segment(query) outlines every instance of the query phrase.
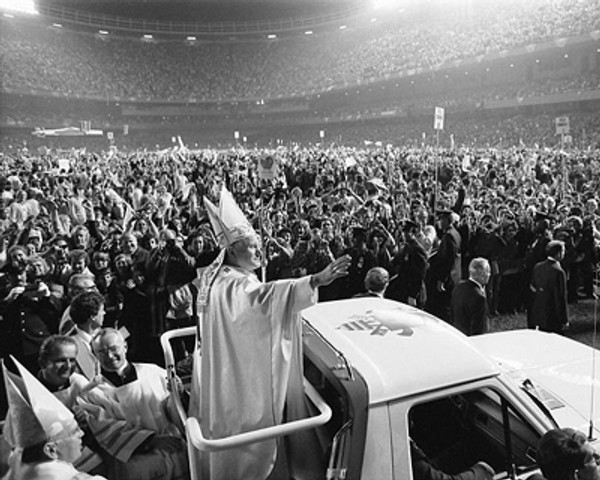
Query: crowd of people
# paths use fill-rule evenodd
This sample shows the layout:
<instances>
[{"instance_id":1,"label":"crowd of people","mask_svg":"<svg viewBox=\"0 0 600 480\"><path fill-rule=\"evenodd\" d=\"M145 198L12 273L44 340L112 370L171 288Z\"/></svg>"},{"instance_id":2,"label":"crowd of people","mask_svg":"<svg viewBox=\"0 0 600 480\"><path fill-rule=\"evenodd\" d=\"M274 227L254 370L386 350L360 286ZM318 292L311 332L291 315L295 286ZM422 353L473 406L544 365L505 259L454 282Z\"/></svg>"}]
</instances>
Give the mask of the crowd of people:
<instances>
[{"instance_id":1,"label":"crowd of people","mask_svg":"<svg viewBox=\"0 0 600 480\"><path fill-rule=\"evenodd\" d=\"M558 238L566 240L565 270L569 273L569 301L592 294L593 269L599 240L597 158L595 152L524 149L461 149L451 150L388 148L281 148L270 151L236 149L227 151L178 149L159 152L138 151L97 154L79 152L76 158L59 158L54 154L3 157L1 225L2 229L0 306L7 334L3 336L3 353L12 353L29 367L36 367L39 343L47 336L65 328L65 309L84 280L106 297L106 324L129 329L132 356L135 360L160 361L159 335L169 328L191 322L191 293L186 286L195 277L197 268L207 266L218 252L200 198L214 196L222 184L227 185L264 235L266 279L297 277L318 271L332 259L348 253L354 258L349 276L322 290L322 300L349 297L363 290L366 272L376 265L387 269L394 278L387 294L404 302L408 246L413 235L424 249L426 261L409 277L421 279L410 301L444 316L435 306L436 293L425 287L433 272L443 234L451 226L459 232L464 279L470 258L484 257L493 265L490 289L492 312L512 312L525 308L530 269L546 255L539 247L539 239ZM267 154L277 158L279 173L274 181L260 180L256 162ZM453 212L437 222L440 211ZM408 220L415 223L414 230L405 228Z\"/></svg>"},{"instance_id":2,"label":"crowd of people","mask_svg":"<svg viewBox=\"0 0 600 480\"><path fill-rule=\"evenodd\" d=\"M229 100L237 98L269 98L325 91L331 88L418 68L429 69L460 60L560 38L595 32L600 24L600 10L596 2L537 0L529 2L468 2L465 6L439 5L431 9L404 12L390 21L381 18L373 24L298 38L250 42L228 41L197 42L189 45L172 41L157 42L103 37L74 33L65 30L23 26L4 21L0 47L3 71L2 83L5 88L72 95L143 100Z\"/></svg>"}]
</instances>

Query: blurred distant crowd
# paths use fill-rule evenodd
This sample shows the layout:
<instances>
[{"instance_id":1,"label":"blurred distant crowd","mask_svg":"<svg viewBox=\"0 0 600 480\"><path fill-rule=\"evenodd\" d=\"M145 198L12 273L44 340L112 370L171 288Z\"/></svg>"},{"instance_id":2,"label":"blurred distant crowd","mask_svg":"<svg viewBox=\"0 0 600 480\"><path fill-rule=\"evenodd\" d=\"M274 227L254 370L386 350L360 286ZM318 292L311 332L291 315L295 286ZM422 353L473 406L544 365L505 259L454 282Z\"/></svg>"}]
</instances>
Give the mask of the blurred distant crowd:
<instances>
[{"instance_id":1,"label":"blurred distant crowd","mask_svg":"<svg viewBox=\"0 0 600 480\"><path fill-rule=\"evenodd\" d=\"M3 87L64 94L143 100L211 100L243 98L267 98L296 95L313 91L323 91L337 86L419 68L430 69L458 60L512 49L536 43L593 32L600 28L600 8L598 3L573 0L534 0L526 2L511 0L504 2L482 1L470 2L460 8L452 4L421 12L405 11L395 21L374 23L363 27L285 40L250 42L199 42L193 45L184 45L180 42L160 42L100 37L54 29L30 29L4 22L0 39L0 53ZM552 86L545 85L541 90L548 91Z\"/></svg>"},{"instance_id":2,"label":"blurred distant crowd","mask_svg":"<svg viewBox=\"0 0 600 480\"><path fill-rule=\"evenodd\" d=\"M320 290L321 301L349 297L364 290L365 273L374 266L384 266L393 276L386 295L406 302L407 281L417 284L410 296L419 307L426 307L430 272L444 233L437 212L453 212L448 218L461 237L460 246L464 279L470 258L488 258L493 270L488 290L491 312L510 313L524 309L531 267L546 257L543 246L551 239L563 239L568 250L562 265L567 273L569 302L592 295L600 242L599 176L600 156L597 151L513 148L445 150L385 147L278 148L271 150L189 150L183 146L168 150L90 153L84 152L4 155L0 175L0 305L2 356L11 353L35 370L39 344L50 334L69 329L67 306L75 295L89 289L100 291L106 299L105 325L128 328L132 359L161 362L158 336L166 330L193 323L194 290L188 287L198 268L208 265L219 253L202 205L203 195L215 201L222 183L226 185L263 235L266 279L297 277L319 271L333 259L347 253L353 257L349 275ZM407 246L416 238L426 255L418 270L409 266ZM415 225L409 239L406 225Z\"/></svg>"}]
</instances>

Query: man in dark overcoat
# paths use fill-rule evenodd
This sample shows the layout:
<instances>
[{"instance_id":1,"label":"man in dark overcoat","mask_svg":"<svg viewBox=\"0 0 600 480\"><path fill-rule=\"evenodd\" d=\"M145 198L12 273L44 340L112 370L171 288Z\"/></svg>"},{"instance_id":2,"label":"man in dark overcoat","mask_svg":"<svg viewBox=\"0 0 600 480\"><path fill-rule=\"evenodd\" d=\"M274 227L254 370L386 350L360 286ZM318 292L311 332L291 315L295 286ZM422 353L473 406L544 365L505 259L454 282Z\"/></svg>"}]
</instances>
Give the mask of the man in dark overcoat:
<instances>
[{"instance_id":1,"label":"man in dark overcoat","mask_svg":"<svg viewBox=\"0 0 600 480\"><path fill-rule=\"evenodd\" d=\"M537 263L533 270L530 285L532 297L528 313L529 328L538 328L543 331L559 333L563 332L569 325L567 306L566 275L560 264L565 254L565 246L563 242L554 240L549 242L546 249L548 257L545 261Z\"/></svg>"},{"instance_id":2,"label":"man in dark overcoat","mask_svg":"<svg viewBox=\"0 0 600 480\"><path fill-rule=\"evenodd\" d=\"M467 335L475 335L487 333L488 329L488 307L485 288L490 278L491 270L489 262L484 258L480 257L476 257L469 263L469 278L460 282L454 289L452 293L451 304L451 323L458 329Z\"/></svg>"}]
</instances>

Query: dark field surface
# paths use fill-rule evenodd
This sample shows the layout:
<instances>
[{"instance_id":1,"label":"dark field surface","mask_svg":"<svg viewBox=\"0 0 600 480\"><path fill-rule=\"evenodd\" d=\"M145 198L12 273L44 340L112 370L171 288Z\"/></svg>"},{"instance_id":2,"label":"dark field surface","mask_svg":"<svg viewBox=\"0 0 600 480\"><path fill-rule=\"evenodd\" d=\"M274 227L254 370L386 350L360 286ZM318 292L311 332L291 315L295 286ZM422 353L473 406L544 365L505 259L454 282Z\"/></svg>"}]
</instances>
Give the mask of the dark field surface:
<instances>
[{"instance_id":1,"label":"dark field surface","mask_svg":"<svg viewBox=\"0 0 600 480\"><path fill-rule=\"evenodd\" d=\"M586 299L570 305L568 307L570 322L570 327L565 335L568 337L594 347L600 350L600 325L597 318L600 314L600 300ZM527 328L526 317L525 311L515 314L498 315L490 317L490 326L492 332ZM595 343L594 342L594 324L597 331Z\"/></svg>"}]
</instances>

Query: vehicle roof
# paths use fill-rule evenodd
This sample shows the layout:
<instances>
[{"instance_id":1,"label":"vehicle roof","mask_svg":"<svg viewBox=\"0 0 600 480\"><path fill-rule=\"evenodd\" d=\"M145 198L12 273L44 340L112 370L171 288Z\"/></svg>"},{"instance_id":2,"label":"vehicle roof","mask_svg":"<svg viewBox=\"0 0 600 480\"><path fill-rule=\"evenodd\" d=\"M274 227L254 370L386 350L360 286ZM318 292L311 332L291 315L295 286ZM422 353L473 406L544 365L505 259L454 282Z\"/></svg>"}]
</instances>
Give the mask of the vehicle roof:
<instances>
[{"instance_id":1,"label":"vehicle roof","mask_svg":"<svg viewBox=\"0 0 600 480\"><path fill-rule=\"evenodd\" d=\"M321 335L343 354L368 385L370 404L383 402L445 387L497 375L500 371L490 359L475 348L467 337L448 324L422 311L399 302L373 297L367 297L319 303L303 311L302 315Z\"/></svg>"}]
</instances>

